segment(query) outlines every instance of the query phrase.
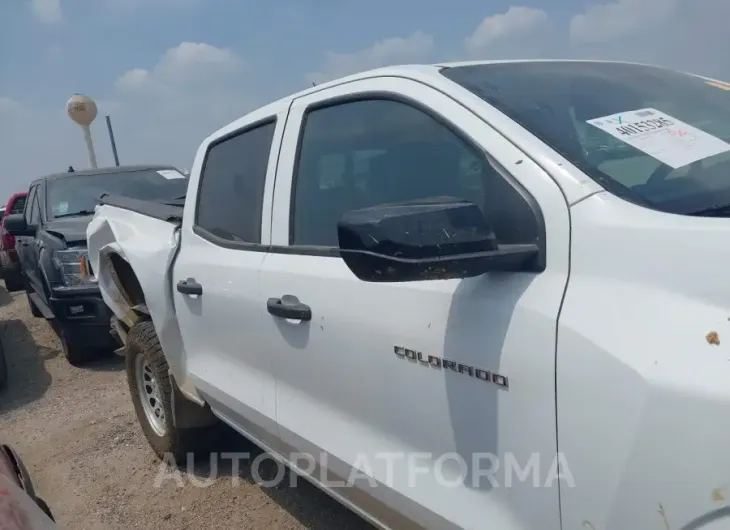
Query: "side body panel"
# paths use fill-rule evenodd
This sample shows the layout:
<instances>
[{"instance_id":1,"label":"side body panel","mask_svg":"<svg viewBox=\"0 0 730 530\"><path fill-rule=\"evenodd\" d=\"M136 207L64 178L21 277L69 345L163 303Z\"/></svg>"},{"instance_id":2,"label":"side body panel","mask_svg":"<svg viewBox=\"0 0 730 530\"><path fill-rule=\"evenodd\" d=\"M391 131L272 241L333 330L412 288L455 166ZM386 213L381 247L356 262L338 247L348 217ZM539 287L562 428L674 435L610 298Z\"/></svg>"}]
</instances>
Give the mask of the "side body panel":
<instances>
[{"instance_id":1,"label":"side body panel","mask_svg":"<svg viewBox=\"0 0 730 530\"><path fill-rule=\"evenodd\" d=\"M730 406L730 284L727 280L730 251L724 242L730 238L729 219L677 216L642 208L603 192L572 207L572 258L571 277L560 320L557 363L559 442L575 487L561 489L563 524L566 529L718 530L730 527L727 487L730 483Z\"/></svg>"}]
</instances>

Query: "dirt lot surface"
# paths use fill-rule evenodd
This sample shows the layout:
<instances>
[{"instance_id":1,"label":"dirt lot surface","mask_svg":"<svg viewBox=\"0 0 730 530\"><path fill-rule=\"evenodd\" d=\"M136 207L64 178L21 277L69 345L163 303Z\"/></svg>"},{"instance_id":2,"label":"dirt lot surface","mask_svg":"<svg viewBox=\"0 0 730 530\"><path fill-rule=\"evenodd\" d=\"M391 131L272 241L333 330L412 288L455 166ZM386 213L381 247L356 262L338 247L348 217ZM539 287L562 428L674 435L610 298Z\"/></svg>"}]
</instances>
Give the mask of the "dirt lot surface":
<instances>
[{"instance_id":1,"label":"dirt lot surface","mask_svg":"<svg viewBox=\"0 0 730 530\"><path fill-rule=\"evenodd\" d=\"M137 423L127 389L123 360L115 357L101 360L82 369L70 366L61 354L58 340L46 321L31 317L24 293L8 293L0 281L0 331L9 367L9 387L0 393L0 439L13 445L25 462L40 496L47 501L62 527L71 530L126 529L262 529L373 530L370 526L302 479L292 488L290 479L285 479L277 487L264 487L253 481L251 465L241 462L238 485L234 487L231 466L218 466L218 478L206 487L212 465L198 458L192 474L181 471L182 482L173 481L173 474L163 468L148 446ZM251 452L253 457L261 453L244 439L232 432L224 437L220 451ZM260 466L260 477L269 479L276 475L276 467L269 461Z\"/></svg>"}]
</instances>

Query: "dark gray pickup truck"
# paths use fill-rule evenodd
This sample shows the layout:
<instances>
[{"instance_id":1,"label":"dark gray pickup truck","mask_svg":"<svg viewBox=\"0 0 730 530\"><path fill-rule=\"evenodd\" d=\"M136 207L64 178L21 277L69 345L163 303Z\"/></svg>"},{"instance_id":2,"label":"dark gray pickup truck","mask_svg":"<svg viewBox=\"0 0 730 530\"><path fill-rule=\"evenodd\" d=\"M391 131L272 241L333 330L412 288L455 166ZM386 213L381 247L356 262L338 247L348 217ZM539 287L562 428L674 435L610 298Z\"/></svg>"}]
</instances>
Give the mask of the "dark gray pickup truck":
<instances>
[{"instance_id":1,"label":"dark gray pickup truck","mask_svg":"<svg viewBox=\"0 0 730 530\"><path fill-rule=\"evenodd\" d=\"M32 315L50 320L61 340L65 356L72 365L80 364L97 356L101 351L114 349L118 344L110 331L110 312L102 299L94 276L89 267L87 253L86 228L101 197L107 194L149 201L173 201L186 194L188 178L172 166L125 166L54 174L34 181L30 185L24 213L6 216L5 225L8 232L16 237L23 281Z\"/></svg>"}]
</instances>

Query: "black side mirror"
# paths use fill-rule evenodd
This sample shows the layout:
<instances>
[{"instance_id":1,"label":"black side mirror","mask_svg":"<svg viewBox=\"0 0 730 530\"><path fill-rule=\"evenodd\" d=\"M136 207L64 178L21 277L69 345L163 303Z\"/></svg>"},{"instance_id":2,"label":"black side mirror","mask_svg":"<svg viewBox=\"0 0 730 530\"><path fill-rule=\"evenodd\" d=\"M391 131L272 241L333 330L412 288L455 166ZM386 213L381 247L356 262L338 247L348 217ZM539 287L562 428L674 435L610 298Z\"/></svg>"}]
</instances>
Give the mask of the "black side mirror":
<instances>
[{"instance_id":1,"label":"black side mirror","mask_svg":"<svg viewBox=\"0 0 730 530\"><path fill-rule=\"evenodd\" d=\"M536 269L539 252L538 245L499 245L495 234L479 208L473 203L448 197L440 197L404 203L378 206L346 213L338 224L338 234L340 253L346 264L359 279L372 282L401 282L474 277L489 271L524 271Z\"/></svg>"},{"instance_id":2,"label":"black side mirror","mask_svg":"<svg viewBox=\"0 0 730 530\"><path fill-rule=\"evenodd\" d=\"M28 226L24 216L24 214L13 214L5 217L3 221L3 225L7 233L13 236L31 236L35 234L35 228Z\"/></svg>"}]
</instances>

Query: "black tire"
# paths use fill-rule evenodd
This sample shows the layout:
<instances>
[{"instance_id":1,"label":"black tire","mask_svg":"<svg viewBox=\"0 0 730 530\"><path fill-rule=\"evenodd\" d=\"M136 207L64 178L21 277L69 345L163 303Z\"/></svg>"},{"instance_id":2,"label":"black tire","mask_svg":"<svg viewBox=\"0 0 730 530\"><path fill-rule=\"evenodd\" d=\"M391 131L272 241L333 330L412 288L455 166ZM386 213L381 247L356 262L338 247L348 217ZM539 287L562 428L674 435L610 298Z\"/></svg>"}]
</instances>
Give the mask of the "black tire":
<instances>
[{"instance_id":1,"label":"black tire","mask_svg":"<svg viewBox=\"0 0 730 530\"><path fill-rule=\"evenodd\" d=\"M64 356L69 363L73 366L80 367L87 363L100 357L98 349L80 345L68 340L67 336L62 325L56 322L52 325L59 337L61 343Z\"/></svg>"},{"instance_id":2,"label":"black tire","mask_svg":"<svg viewBox=\"0 0 730 530\"><path fill-rule=\"evenodd\" d=\"M172 386L169 375L167 363L152 322L147 320L135 324L128 333L125 352L127 379L136 414L145 436L156 455L163 460L171 455L177 464L186 462L188 454L201 451L214 440L215 427L188 429L181 429L174 426L172 403ZM160 435L151 424L145 412L137 381L137 364L140 355L155 378L159 391L161 404L164 411L164 434Z\"/></svg>"},{"instance_id":3,"label":"black tire","mask_svg":"<svg viewBox=\"0 0 730 530\"><path fill-rule=\"evenodd\" d=\"M1 341L0 343L0 390L4 389L7 384L7 366L4 353L4 348Z\"/></svg>"},{"instance_id":4,"label":"black tire","mask_svg":"<svg viewBox=\"0 0 730 530\"><path fill-rule=\"evenodd\" d=\"M43 318L44 315L41 312L37 307L30 297L30 294L27 287L26 288L26 296L30 311L32 315L33 316L37 318Z\"/></svg>"},{"instance_id":5,"label":"black tire","mask_svg":"<svg viewBox=\"0 0 730 530\"><path fill-rule=\"evenodd\" d=\"M0 251L0 270L3 277L5 276L7 270L11 267L11 263L7 251L2 250L4 251Z\"/></svg>"},{"instance_id":6,"label":"black tire","mask_svg":"<svg viewBox=\"0 0 730 530\"><path fill-rule=\"evenodd\" d=\"M11 271L7 271L3 274L6 288L9 292L14 292L21 291L25 289L25 285L20 273L17 271L13 270Z\"/></svg>"}]
</instances>

